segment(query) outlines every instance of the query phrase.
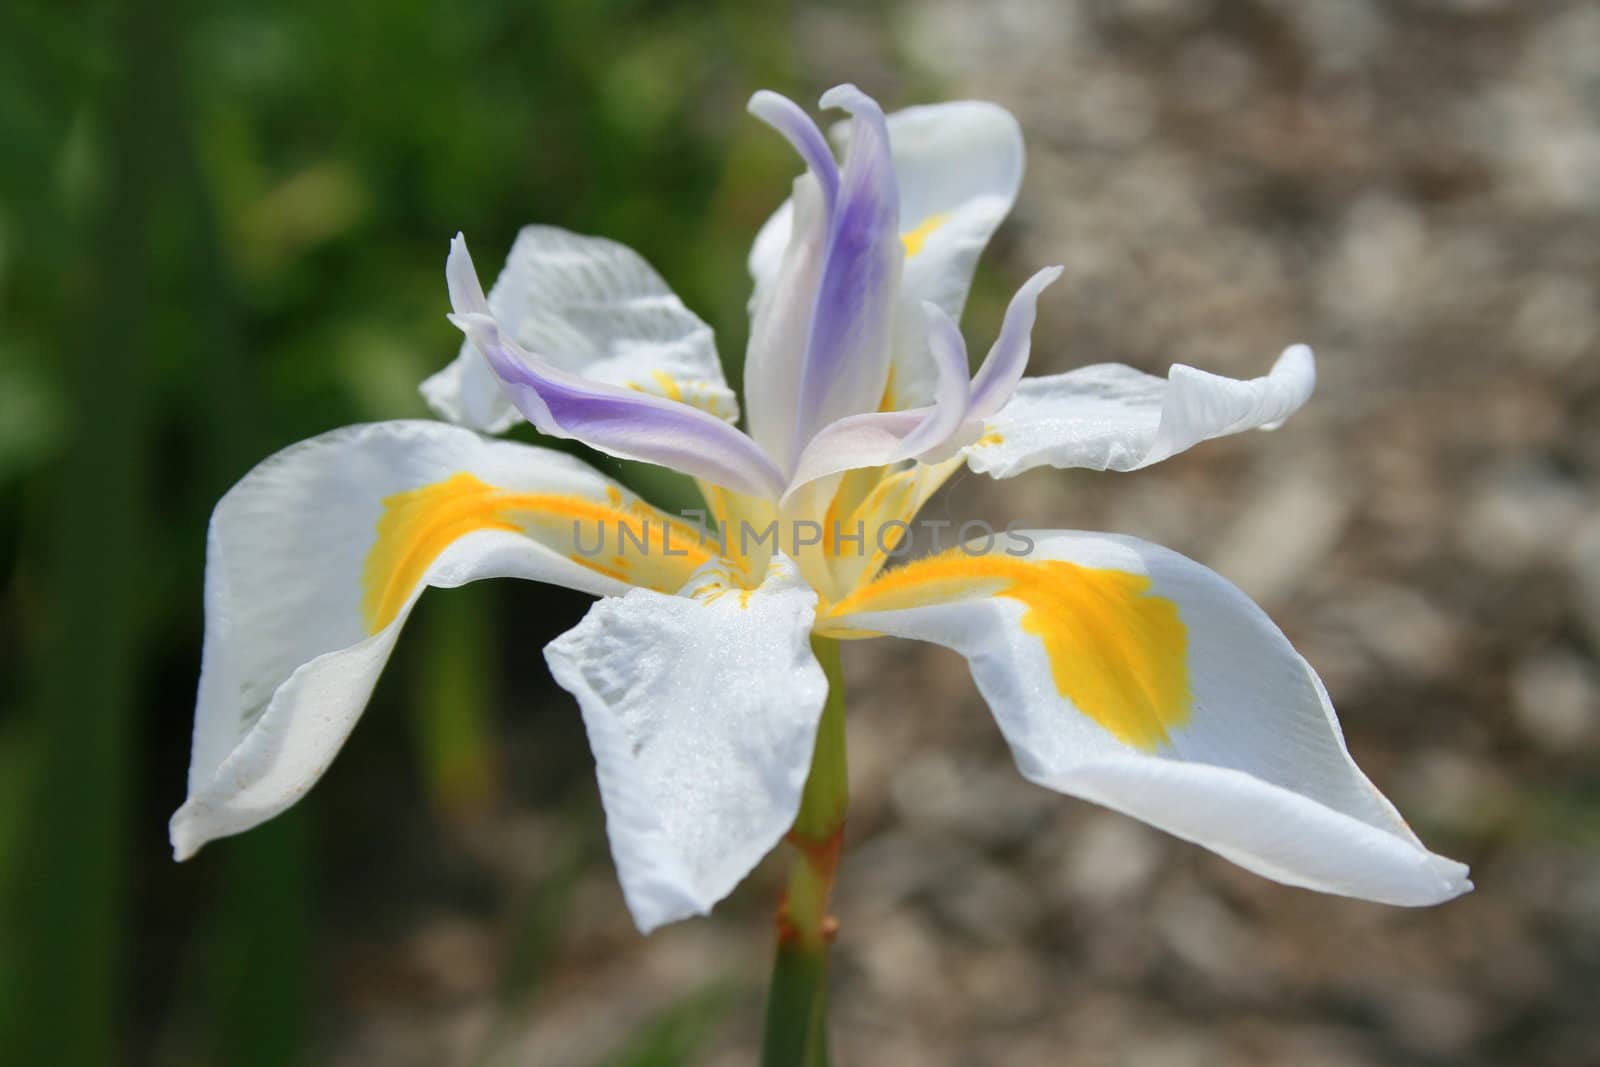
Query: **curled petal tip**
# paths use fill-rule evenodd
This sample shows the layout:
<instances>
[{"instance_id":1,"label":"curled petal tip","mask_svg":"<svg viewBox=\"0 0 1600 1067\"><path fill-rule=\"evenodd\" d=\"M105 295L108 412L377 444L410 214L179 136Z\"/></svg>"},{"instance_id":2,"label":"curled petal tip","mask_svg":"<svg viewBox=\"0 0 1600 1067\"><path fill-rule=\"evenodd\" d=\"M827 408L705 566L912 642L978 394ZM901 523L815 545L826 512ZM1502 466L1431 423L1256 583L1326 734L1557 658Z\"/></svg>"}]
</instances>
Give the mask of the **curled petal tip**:
<instances>
[{"instance_id":1,"label":"curled petal tip","mask_svg":"<svg viewBox=\"0 0 1600 1067\"><path fill-rule=\"evenodd\" d=\"M991 416L1004 405L1024 373L1032 345L1031 335L1037 314L1037 301L1040 293L1061 275L1063 268L1058 265L1037 270L1015 293L1007 309L1000 333L972 381L972 404L974 412L983 417Z\"/></svg>"},{"instance_id":2,"label":"curled petal tip","mask_svg":"<svg viewBox=\"0 0 1600 1067\"><path fill-rule=\"evenodd\" d=\"M747 103L746 109L748 113L760 117L764 111L768 110L775 106L781 106L785 102L789 99L771 90L761 89L753 93Z\"/></svg>"},{"instance_id":3,"label":"curled petal tip","mask_svg":"<svg viewBox=\"0 0 1600 1067\"><path fill-rule=\"evenodd\" d=\"M769 90L761 90L753 94L748 104L748 110L755 117L769 125L789 141L821 184L825 201L831 211L837 192L839 177L836 163L825 138L808 115L790 99Z\"/></svg>"},{"instance_id":4,"label":"curled petal tip","mask_svg":"<svg viewBox=\"0 0 1600 1067\"><path fill-rule=\"evenodd\" d=\"M1043 291L1058 280L1064 272L1064 266L1055 265L1041 268L1028 278L1019 289L1013 300L1025 296L1036 300Z\"/></svg>"},{"instance_id":5,"label":"curled petal tip","mask_svg":"<svg viewBox=\"0 0 1600 1067\"><path fill-rule=\"evenodd\" d=\"M852 83L843 83L826 91L819 100L819 106L824 109L837 108L852 112L865 108L882 111L875 100Z\"/></svg>"},{"instance_id":6,"label":"curled petal tip","mask_svg":"<svg viewBox=\"0 0 1600 1067\"><path fill-rule=\"evenodd\" d=\"M175 862L183 862L193 857L203 846L208 839L197 830L194 819L190 812L190 806L187 804L175 813L169 823L169 838Z\"/></svg>"},{"instance_id":7,"label":"curled petal tip","mask_svg":"<svg viewBox=\"0 0 1600 1067\"><path fill-rule=\"evenodd\" d=\"M1313 350L1302 342L1287 347L1275 361L1269 373L1269 378L1280 380L1293 380L1297 385L1300 396L1297 407L1309 398L1316 385L1316 365ZM1275 428L1275 424L1266 428Z\"/></svg>"}]
</instances>

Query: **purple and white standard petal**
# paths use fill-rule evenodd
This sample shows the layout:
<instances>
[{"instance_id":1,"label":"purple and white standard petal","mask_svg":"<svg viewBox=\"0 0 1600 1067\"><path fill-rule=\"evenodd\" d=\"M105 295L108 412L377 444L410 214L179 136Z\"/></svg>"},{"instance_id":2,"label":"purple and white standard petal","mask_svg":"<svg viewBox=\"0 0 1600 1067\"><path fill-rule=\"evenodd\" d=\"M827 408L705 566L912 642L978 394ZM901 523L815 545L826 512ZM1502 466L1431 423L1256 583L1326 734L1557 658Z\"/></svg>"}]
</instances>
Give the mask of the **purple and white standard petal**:
<instances>
[{"instance_id":1,"label":"purple and white standard petal","mask_svg":"<svg viewBox=\"0 0 1600 1067\"><path fill-rule=\"evenodd\" d=\"M643 258L620 243L549 227L527 226L517 235L505 266L488 295L489 312L505 332L524 349L540 353L554 367L600 383L681 400L730 422L738 419L737 399L725 383L710 327L689 311ZM521 419L481 354L467 341L453 364L424 382L421 392L435 411L448 419L494 433Z\"/></svg>"},{"instance_id":2,"label":"purple and white standard petal","mask_svg":"<svg viewBox=\"0 0 1600 1067\"><path fill-rule=\"evenodd\" d=\"M1304 405L1315 387L1315 364L1310 348L1296 344L1282 353L1266 376L1248 380L1231 379L1179 364L1172 367L1166 380L1117 364L1099 364L1056 375L1022 379L1004 407L988 418L985 436L965 451L972 470L1004 479L1037 466L1132 471L1166 459L1202 441L1254 429L1273 429Z\"/></svg>"},{"instance_id":3,"label":"purple and white standard petal","mask_svg":"<svg viewBox=\"0 0 1600 1067\"><path fill-rule=\"evenodd\" d=\"M536 428L554 436L574 438L606 454L663 465L719 485L756 496L775 497L785 482L779 470L753 441L726 422L688 404L639 391L602 384L561 369L515 342L489 311L463 238L458 235L453 242L446 272L455 314L450 318L484 356L511 401Z\"/></svg>"},{"instance_id":4,"label":"purple and white standard petal","mask_svg":"<svg viewBox=\"0 0 1600 1067\"><path fill-rule=\"evenodd\" d=\"M883 406L891 410L931 404L937 369L927 360L921 302L934 301L959 323L979 255L1015 201L1024 169L1023 139L1017 121L1001 106L981 101L961 101L908 108L886 116L899 204L899 232L905 256L894 328L892 371ZM772 288L791 236L796 203L787 200L761 228L750 253L750 270L755 282L754 308ZM851 123L840 123L833 131L837 140L847 144Z\"/></svg>"},{"instance_id":5,"label":"purple and white standard petal","mask_svg":"<svg viewBox=\"0 0 1600 1067\"><path fill-rule=\"evenodd\" d=\"M425 587L455 587L481 577L508 576L549 582L605 596L627 590L612 566L593 567L574 541L580 520L588 526L584 544L594 543L594 515L637 524L646 505L580 461L552 450L489 440L467 430L435 422L405 421L347 427L295 445L263 461L221 499L212 517L207 546L204 643L187 798L170 823L176 857L184 859L210 840L249 829L293 804L322 775L360 716L414 603ZM660 582L674 580L661 564L681 566L678 584L708 555L683 536L691 557L639 560Z\"/></svg>"},{"instance_id":6,"label":"purple and white standard petal","mask_svg":"<svg viewBox=\"0 0 1600 1067\"><path fill-rule=\"evenodd\" d=\"M728 574L709 566L674 597L642 590L598 602L579 625L547 646L545 654L554 678L578 699L595 758L611 847L628 907L641 931L711 910L790 829L798 810L828 683L809 646L817 595L800 580L790 560L777 556L760 588L742 591Z\"/></svg>"},{"instance_id":7,"label":"purple and white standard petal","mask_svg":"<svg viewBox=\"0 0 1600 1067\"><path fill-rule=\"evenodd\" d=\"M888 373L889 349L904 251L898 237L898 198L884 117L876 103L852 85L837 86L822 97L822 107L841 107L851 113L853 131L833 211L800 376L793 451L796 455L821 427L847 416L878 409Z\"/></svg>"},{"instance_id":8,"label":"purple and white standard petal","mask_svg":"<svg viewBox=\"0 0 1600 1067\"><path fill-rule=\"evenodd\" d=\"M1208 848L1265 877L1292 885L1398 905L1436 904L1470 890L1466 867L1429 851L1351 759L1327 693L1314 671L1259 608L1224 578L1179 554L1133 538L1069 531L1028 531L1000 543L976 544L908 564L835 603L821 625L825 632L886 634L938 643L963 655L1024 776L1039 784L1119 810Z\"/></svg>"},{"instance_id":9,"label":"purple and white standard petal","mask_svg":"<svg viewBox=\"0 0 1600 1067\"><path fill-rule=\"evenodd\" d=\"M751 267L756 283L750 306L752 325L744 371L744 399L750 435L785 470L796 456L796 405L838 191L839 173L820 133L795 103L772 93L761 92L752 97L749 110L784 134L807 162L809 170L795 181L793 195L781 214L763 228L751 252Z\"/></svg>"}]
</instances>

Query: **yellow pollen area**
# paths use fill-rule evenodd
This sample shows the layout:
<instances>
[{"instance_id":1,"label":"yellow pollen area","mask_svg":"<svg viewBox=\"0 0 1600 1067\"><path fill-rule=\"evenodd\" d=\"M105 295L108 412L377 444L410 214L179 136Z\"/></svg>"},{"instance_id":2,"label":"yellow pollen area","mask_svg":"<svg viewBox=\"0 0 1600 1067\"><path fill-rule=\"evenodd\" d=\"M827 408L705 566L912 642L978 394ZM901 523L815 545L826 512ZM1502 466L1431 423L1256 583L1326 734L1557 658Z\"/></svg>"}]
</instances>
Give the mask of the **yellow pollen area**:
<instances>
[{"instance_id":1,"label":"yellow pollen area","mask_svg":"<svg viewBox=\"0 0 1600 1067\"><path fill-rule=\"evenodd\" d=\"M947 221L949 216L945 214L935 214L927 217L915 228L901 235L901 240L905 247L908 258L918 255L922 250L927 239Z\"/></svg>"},{"instance_id":2,"label":"yellow pollen area","mask_svg":"<svg viewBox=\"0 0 1600 1067\"><path fill-rule=\"evenodd\" d=\"M1187 632L1174 601L1152 594L1148 576L1110 569L1088 568L1064 561L1022 559L1000 555L968 556L958 551L917 561L891 572L833 605L828 614L834 618L865 612L889 611L991 596L1009 597L1027 606L1020 625L1043 644L1058 693L1124 743L1148 751L1169 740L1169 730L1188 721L1192 704L1186 661Z\"/></svg>"},{"instance_id":3,"label":"yellow pollen area","mask_svg":"<svg viewBox=\"0 0 1600 1067\"><path fill-rule=\"evenodd\" d=\"M591 570L637 584L639 580L623 573L633 563L693 569L711 557L690 526L665 520L641 502L625 502L621 493L608 486L608 503L569 494L519 492L492 487L470 473L461 472L441 481L386 497L363 571L361 608L370 633L391 624L434 560L457 539L478 530L504 530L534 537ZM606 564L571 549L576 522L585 525L585 544L594 539L596 530L603 530L610 544L615 544L624 525L650 548L646 556L629 543L630 559L612 554ZM661 559L670 539L671 557Z\"/></svg>"},{"instance_id":4,"label":"yellow pollen area","mask_svg":"<svg viewBox=\"0 0 1600 1067\"><path fill-rule=\"evenodd\" d=\"M989 447L998 445L1004 442L1004 438L1002 434L992 430L985 433L974 443L974 447Z\"/></svg>"},{"instance_id":5,"label":"yellow pollen area","mask_svg":"<svg viewBox=\"0 0 1600 1067\"><path fill-rule=\"evenodd\" d=\"M709 379L697 378L677 378L663 370L657 369L649 371L649 378L654 385L638 380L630 380L623 383L626 388L688 405L722 418L729 418L734 413L727 410L728 400L726 388L720 383Z\"/></svg>"},{"instance_id":6,"label":"yellow pollen area","mask_svg":"<svg viewBox=\"0 0 1600 1067\"><path fill-rule=\"evenodd\" d=\"M681 402L684 398L683 390L674 378L665 372L660 370L651 371L651 376L661 388L665 397L672 400Z\"/></svg>"},{"instance_id":7,"label":"yellow pollen area","mask_svg":"<svg viewBox=\"0 0 1600 1067\"><path fill-rule=\"evenodd\" d=\"M725 558L715 566L707 568L695 581L693 585L682 590L684 594L706 606L715 604L730 594L735 594L739 610L747 610L755 589L746 587L735 572L735 563ZM774 567L768 565L767 578L774 574Z\"/></svg>"}]
</instances>

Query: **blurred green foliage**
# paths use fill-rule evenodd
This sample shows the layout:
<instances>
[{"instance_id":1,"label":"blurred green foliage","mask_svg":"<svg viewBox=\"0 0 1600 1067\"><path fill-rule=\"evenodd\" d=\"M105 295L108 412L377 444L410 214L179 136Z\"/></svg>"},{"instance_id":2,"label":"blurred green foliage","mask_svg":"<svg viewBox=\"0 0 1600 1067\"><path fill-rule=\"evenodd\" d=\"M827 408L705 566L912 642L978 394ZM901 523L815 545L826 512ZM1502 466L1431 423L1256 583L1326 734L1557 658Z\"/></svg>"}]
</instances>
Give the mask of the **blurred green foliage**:
<instances>
[{"instance_id":1,"label":"blurred green foliage","mask_svg":"<svg viewBox=\"0 0 1600 1067\"><path fill-rule=\"evenodd\" d=\"M205 519L216 498L257 460L292 441L353 421L425 415L414 386L455 352L440 269L451 234L467 231L482 264L496 263L521 224L537 221L615 237L641 250L717 330L733 375L743 349L747 243L795 172L787 148L742 114L748 92L764 85L812 98L818 86L798 78L789 5L747 0L672 4L639 0L339 3L21 1L0 6L0 665L0 1043L9 1062L63 1065L318 1062L321 936L330 921L318 842L344 832L325 829L319 801L179 868L167 856L164 819L181 798L198 650ZM522 696L501 691L502 653L557 629L576 601L521 592L517 611L552 615L530 631L502 629L498 589L426 606L377 705L409 705L410 714L369 715L361 745L410 753L400 774L430 792L439 822L474 818L503 792L491 711ZM525 997L569 898L570 865L558 864L503 964L513 1001ZM692 994L624 1052L625 1063L687 1063L705 1019L727 999L718 992ZM629 469L644 489L670 501L691 499L683 484Z\"/></svg>"}]
</instances>

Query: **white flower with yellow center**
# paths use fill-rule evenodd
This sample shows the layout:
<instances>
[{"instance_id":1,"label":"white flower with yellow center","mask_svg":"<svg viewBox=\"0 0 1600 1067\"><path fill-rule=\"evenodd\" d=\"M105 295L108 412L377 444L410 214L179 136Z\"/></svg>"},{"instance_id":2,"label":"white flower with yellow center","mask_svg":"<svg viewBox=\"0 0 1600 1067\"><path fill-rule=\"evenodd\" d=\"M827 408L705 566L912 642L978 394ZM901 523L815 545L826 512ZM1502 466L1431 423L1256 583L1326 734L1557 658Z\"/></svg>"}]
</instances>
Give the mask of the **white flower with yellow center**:
<instances>
[{"instance_id":1,"label":"white flower with yellow center","mask_svg":"<svg viewBox=\"0 0 1600 1067\"><path fill-rule=\"evenodd\" d=\"M744 371L745 433L708 329L636 254L613 242L535 226L522 231L487 298L459 237L446 267L454 321L468 337L457 360L422 387L447 424L410 420L344 428L288 448L250 472L217 506L208 541L205 642L187 799L170 823L178 858L280 813L313 786L348 737L422 589L506 576L556 583L601 597L581 623L544 649L555 679L578 699L595 757L610 839L626 900L641 930L711 909L794 825L829 687L812 638L907 636L962 653L1023 774L1034 782L1135 816L1280 882L1396 904L1436 904L1470 889L1464 866L1429 852L1350 758L1324 685L1264 613L1225 579L1181 555L1130 537L1049 529L976 542L895 568L883 566L921 505L958 466L1004 478L1040 465L1131 471L1212 438L1279 423L1306 402L1315 383L1311 352L1291 346L1264 377L1241 382L1176 365L1164 380L1113 364L1024 379L1036 299L1060 270L1041 270L1020 289L975 376L957 325L978 255L1014 200L1024 167L1020 129L1004 109L975 101L914 108L887 117L858 89L842 85L821 100L850 114L842 165L804 111L775 93L757 93L750 109L794 144L807 169L753 245L752 335ZM486 437L525 418L542 432L695 476L724 537L663 513L567 454Z\"/></svg>"}]
</instances>

